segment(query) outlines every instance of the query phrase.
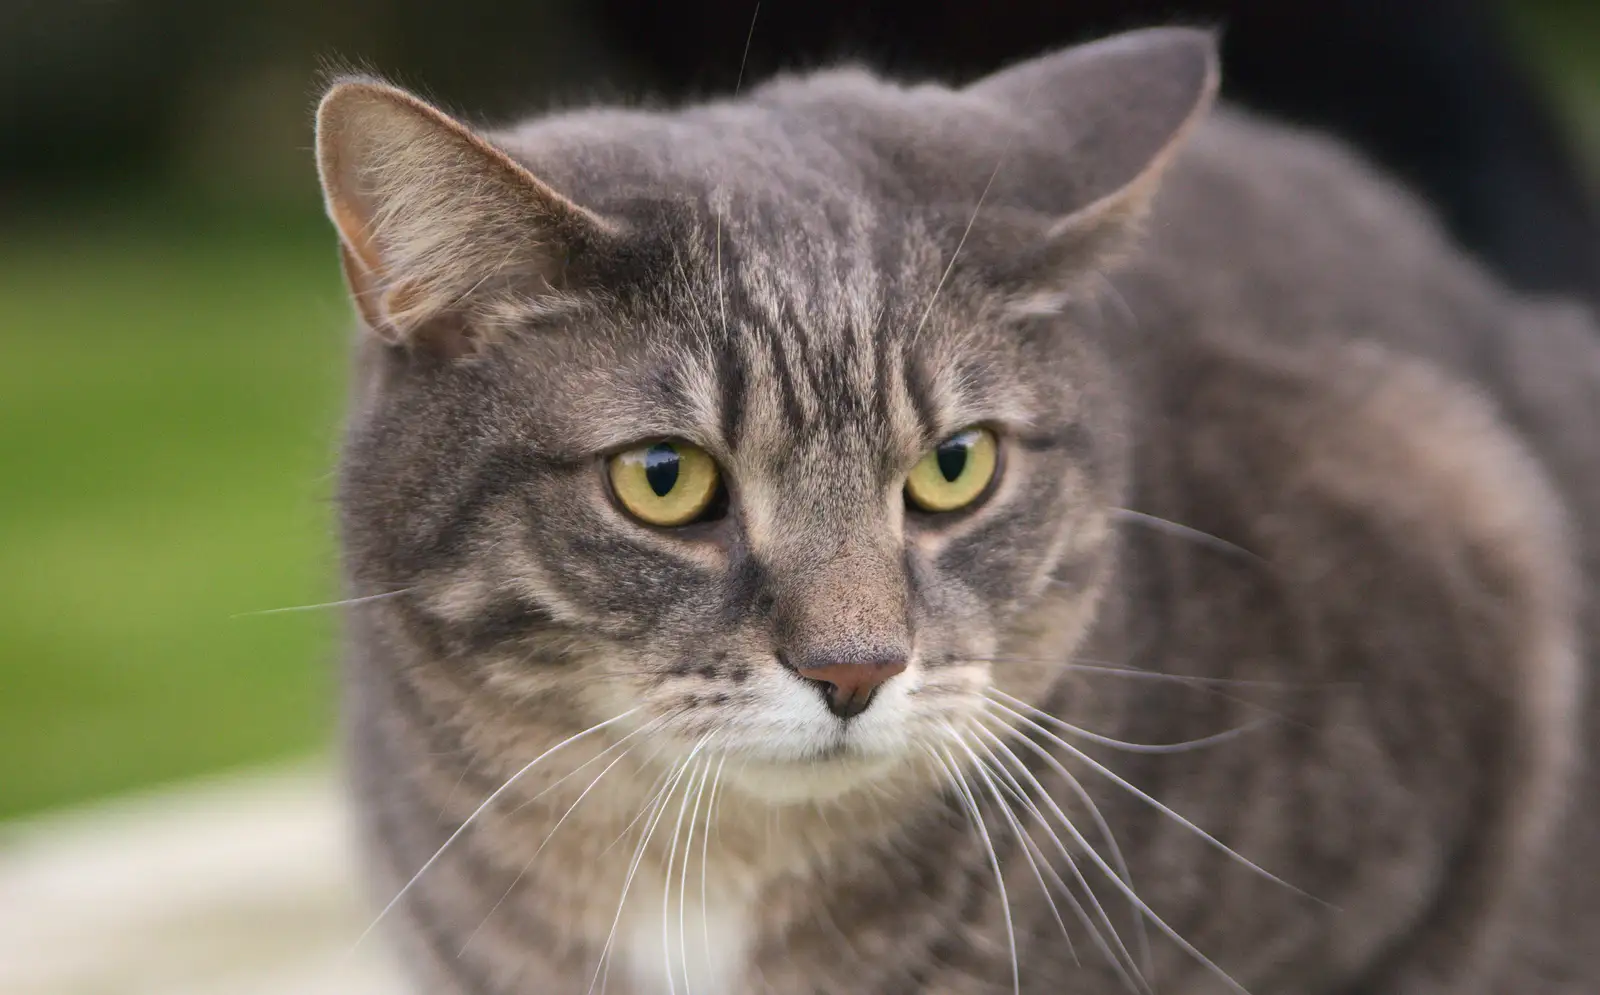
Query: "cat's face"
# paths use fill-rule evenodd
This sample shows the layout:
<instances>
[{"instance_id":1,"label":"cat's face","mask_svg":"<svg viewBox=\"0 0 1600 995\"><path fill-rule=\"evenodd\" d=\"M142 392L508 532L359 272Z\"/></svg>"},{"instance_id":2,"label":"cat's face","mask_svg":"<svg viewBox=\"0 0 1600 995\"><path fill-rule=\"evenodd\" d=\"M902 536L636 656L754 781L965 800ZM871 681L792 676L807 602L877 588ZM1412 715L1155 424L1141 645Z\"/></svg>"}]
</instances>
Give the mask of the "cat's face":
<instances>
[{"instance_id":1,"label":"cat's face","mask_svg":"<svg viewBox=\"0 0 1600 995\"><path fill-rule=\"evenodd\" d=\"M916 94L931 114L972 114L974 133L997 125L954 93L767 91L769 105L695 117L631 116L601 128L582 116L499 136L499 149L397 92L357 83L324 103L321 150L332 215L344 234L346 270L370 329L341 495L350 568L365 593L404 589L389 605L442 666L469 672L533 721L585 726L619 715L673 760L698 750L728 757L729 781L769 797L818 798L906 767L946 730L978 717L992 683L1026 698L1084 634L1105 575L1108 514L1122 483L1115 391L1087 326L1094 312L1063 297L1081 272L1039 282L1037 269L1085 259L1135 212L1112 191L1069 225L1028 199L1026 178L998 185L993 223L967 229L1002 142L965 157L986 167L938 177L940 149L862 151L884 121L858 123L859 135L829 136L818 124ZM1144 142L1160 152L1208 93L1209 47L1194 90ZM560 194L519 164L534 162Z\"/></svg>"},{"instance_id":2,"label":"cat's face","mask_svg":"<svg viewBox=\"0 0 1600 995\"><path fill-rule=\"evenodd\" d=\"M875 767L904 758L921 739L970 717L1002 654L1039 654L1007 637L1021 617L1090 596L1109 492L1085 422L1097 416L1082 381L1099 375L1053 323L1009 316L952 300L914 336L938 272L859 273L871 293L827 295L796 286L796 299L755 289L779 276L724 233L724 309L699 252L687 277L664 283L655 312L578 319L549 342L507 344L472 366L399 376L354 440L346 487L355 508L376 507L384 493L422 494L421 502L358 525L379 547L411 547L443 527L449 539L416 557L416 572L390 579L428 592L416 604L482 636L477 647L546 690L572 689L597 720L641 705L635 723L660 722L651 738L674 740L679 752L702 741L743 761L732 776L781 788L810 779L805 768ZM804 674L827 666L873 668L888 679L849 698Z\"/></svg>"}]
</instances>

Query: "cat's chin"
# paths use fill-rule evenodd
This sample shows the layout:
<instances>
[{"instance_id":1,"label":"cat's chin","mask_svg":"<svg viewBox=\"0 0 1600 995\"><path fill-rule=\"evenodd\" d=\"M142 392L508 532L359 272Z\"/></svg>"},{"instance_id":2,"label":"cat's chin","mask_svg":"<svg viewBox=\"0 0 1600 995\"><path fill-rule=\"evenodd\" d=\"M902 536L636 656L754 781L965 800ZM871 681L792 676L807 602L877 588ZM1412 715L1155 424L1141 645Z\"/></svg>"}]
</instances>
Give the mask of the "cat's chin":
<instances>
[{"instance_id":1,"label":"cat's chin","mask_svg":"<svg viewBox=\"0 0 1600 995\"><path fill-rule=\"evenodd\" d=\"M787 805L833 800L857 790L886 780L905 766L904 759L886 756L864 756L857 755L791 761L757 760L728 763L726 779L730 786L762 802Z\"/></svg>"}]
</instances>

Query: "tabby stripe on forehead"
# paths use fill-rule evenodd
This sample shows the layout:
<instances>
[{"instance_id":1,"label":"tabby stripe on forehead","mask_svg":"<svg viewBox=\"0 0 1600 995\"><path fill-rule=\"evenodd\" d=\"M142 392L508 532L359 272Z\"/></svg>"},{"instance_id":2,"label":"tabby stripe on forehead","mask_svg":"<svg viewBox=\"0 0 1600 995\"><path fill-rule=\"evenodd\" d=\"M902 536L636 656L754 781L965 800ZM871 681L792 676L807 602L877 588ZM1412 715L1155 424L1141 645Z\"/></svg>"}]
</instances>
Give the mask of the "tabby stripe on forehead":
<instances>
[{"instance_id":1,"label":"tabby stripe on forehead","mask_svg":"<svg viewBox=\"0 0 1600 995\"><path fill-rule=\"evenodd\" d=\"M834 432L843 432L850 423L859 418L866 406L852 377L854 337L849 326L845 326L843 333L847 343L843 348L830 348L815 350L808 365L812 390L819 402L817 406Z\"/></svg>"},{"instance_id":2,"label":"tabby stripe on forehead","mask_svg":"<svg viewBox=\"0 0 1600 995\"><path fill-rule=\"evenodd\" d=\"M748 388L748 364L741 339L734 337L721 343L717 360L717 377L722 387L721 396L720 425L724 444L730 451L738 446L747 407L746 396Z\"/></svg>"},{"instance_id":3,"label":"tabby stripe on forehead","mask_svg":"<svg viewBox=\"0 0 1600 995\"><path fill-rule=\"evenodd\" d=\"M771 357L778 382L784 420L792 428L800 429L805 426L804 409L800 402L786 352L783 346L781 331L775 327L768 327L765 335L768 351Z\"/></svg>"},{"instance_id":4,"label":"tabby stripe on forehead","mask_svg":"<svg viewBox=\"0 0 1600 995\"><path fill-rule=\"evenodd\" d=\"M865 406L851 372L864 360L856 354L860 347L859 330L847 319L838 330L843 341L841 347L816 350L812 357L812 375L817 395L824 400L823 409L837 414L847 410L858 411Z\"/></svg>"},{"instance_id":5,"label":"tabby stripe on forehead","mask_svg":"<svg viewBox=\"0 0 1600 995\"><path fill-rule=\"evenodd\" d=\"M872 399L875 412L880 424L886 428L892 423L891 401L890 396L891 381L889 374L889 337L887 329L881 323L868 330L872 340L873 354Z\"/></svg>"},{"instance_id":6,"label":"tabby stripe on forehead","mask_svg":"<svg viewBox=\"0 0 1600 995\"><path fill-rule=\"evenodd\" d=\"M922 435L926 438L937 438L940 427L935 407L924 372L912 351L907 350L902 359L902 375L906 391L918 420Z\"/></svg>"}]
</instances>

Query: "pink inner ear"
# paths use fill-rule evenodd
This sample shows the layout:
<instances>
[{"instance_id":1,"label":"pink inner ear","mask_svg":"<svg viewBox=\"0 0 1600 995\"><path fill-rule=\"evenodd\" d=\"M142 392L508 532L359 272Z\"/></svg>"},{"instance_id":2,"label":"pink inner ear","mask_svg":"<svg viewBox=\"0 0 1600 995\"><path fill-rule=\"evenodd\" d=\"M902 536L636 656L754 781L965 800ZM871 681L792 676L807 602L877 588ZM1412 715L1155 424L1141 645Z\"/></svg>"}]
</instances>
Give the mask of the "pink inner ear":
<instances>
[{"instance_id":1,"label":"pink inner ear","mask_svg":"<svg viewBox=\"0 0 1600 995\"><path fill-rule=\"evenodd\" d=\"M361 217L347 205L339 194L332 194L329 199L328 210L344 242L354 256L354 261L371 274L381 276L383 269L381 258L373 242L366 219Z\"/></svg>"},{"instance_id":2,"label":"pink inner ear","mask_svg":"<svg viewBox=\"0 0 1600 995\"><path fill-rule=\"evenodd\" d=\"M340 241L340 257L341 265L351 297L363 321L373 332L390 341L398 341L398 333L390 326L379 309L377 299L379 294L374 272L363 265L348 242Z\"/></svg>"},{"instance_id":3,"label":"pink inner ear","mask_svg":"<svg viewBox=\"0 0 1600 995\"><path fill-rule=\"evenodd\" d=\"M471 351L480 338L493 335L495 295L512 296L488 278L515 273L527 296L547 295L561 272L572 246L611 237L610 225L553 190L500 149L465 126L414 97L384 85L364 81L338 84L325 96L318 112L317 152L327 211L341 241L341 262L358 314L380 339L454 357Z\"/></svg>"}]
</instances>

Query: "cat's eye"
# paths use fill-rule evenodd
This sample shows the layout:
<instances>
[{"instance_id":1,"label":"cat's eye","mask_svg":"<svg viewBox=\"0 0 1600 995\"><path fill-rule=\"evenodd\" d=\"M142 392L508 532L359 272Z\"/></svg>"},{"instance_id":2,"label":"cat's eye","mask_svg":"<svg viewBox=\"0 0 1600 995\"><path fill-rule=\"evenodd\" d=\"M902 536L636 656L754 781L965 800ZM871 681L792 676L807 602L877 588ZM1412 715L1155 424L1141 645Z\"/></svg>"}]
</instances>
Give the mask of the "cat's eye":
<instances>
[{"instance_id":1,"label":"cat's eye","mask_svg":"<svg viewBox=\"0 0 1600 995\"><path fill-rule=\"evenodd\" d=\"M924 456L911 471L905 483L905 496L915 508L932 513L946 513L960 510L972 504L986 493L995 476L998 464L998 443L992 431L979 427L972 427L952 435Z\"/></svg>"},{"instance_id":2,"label":"cat's eye","mask_svg":"<svg viewBox=\"0 0 1600 995\"><path fill-rule=\"evenodd\" d=\"M619 453L609 460L608 473L614 494L625 510L643 523L663 527L686 525L704 516L713 505L721 488L720 473L714 460L702 449L683 441L662 441Z\"/></svg>"}]
</instances>

